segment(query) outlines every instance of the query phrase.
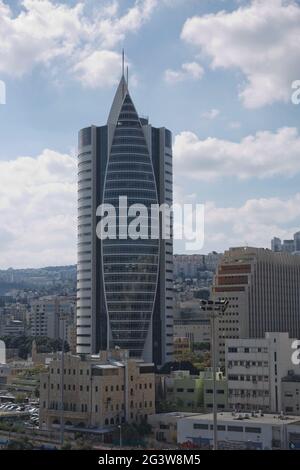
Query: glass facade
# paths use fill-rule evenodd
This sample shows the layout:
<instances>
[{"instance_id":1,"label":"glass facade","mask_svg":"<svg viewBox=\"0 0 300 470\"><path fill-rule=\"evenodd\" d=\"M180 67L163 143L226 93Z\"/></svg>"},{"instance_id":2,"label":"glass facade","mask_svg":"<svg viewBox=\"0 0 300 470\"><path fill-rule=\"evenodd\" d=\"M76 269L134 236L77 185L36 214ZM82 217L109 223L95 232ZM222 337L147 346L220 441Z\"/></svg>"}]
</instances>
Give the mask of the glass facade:
<instances>
[{"instance_id":1,"label":"glass facade","mask_svg":"<svg viewBox=\"0 0 300 470\"><path fill-rule=\"evenodd\" d=\"M148 332L150 327L156 292L159 260L159 240L144 239L133 240L129 238L122 240L114 240L108 239L102 241L103 271L105 295L112 345L130 350L131 356L142 357ZM141 203L146 206L150 215L151 204L158 203L157 191L151 158L140 121L129 94L126 93L120 113L117 120L107 165L103 197L103 202L113 204L118 215L119 196L126 196L128 200L128 205ZM149 218L141 220L141 224L145 223L149 235L151 223L158 225L158 220ZM128 217L128 225L132 221ZM117 224L117 236L119 231Z\"/></svg>"}]
</instances>

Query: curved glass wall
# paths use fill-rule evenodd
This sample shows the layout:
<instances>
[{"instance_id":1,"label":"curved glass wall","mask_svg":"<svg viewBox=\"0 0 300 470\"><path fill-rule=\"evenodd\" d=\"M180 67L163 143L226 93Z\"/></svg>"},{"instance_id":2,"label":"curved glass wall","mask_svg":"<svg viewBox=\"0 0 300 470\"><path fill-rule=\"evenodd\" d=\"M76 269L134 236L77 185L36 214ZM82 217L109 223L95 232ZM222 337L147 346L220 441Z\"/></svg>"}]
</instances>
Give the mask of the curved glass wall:
<instances>
[{"instance_id":1,"label":"curved glass wall","mask_svg":"<svg viewBox=\"0 0 300 470\"><path fill-rule=\"evenodd\" d=\"M124 240L103 240L102 245L103 269L106 303L113 346L118 346L125 349L130 349L132 356L141 357L143 352L147 335L149 331L156 293L159 253L159 240L143 239L133 240L128 238ZM128 196L128 205L142 203L147 207L149 217L143 222L148 229L149 235L151 223L158 226L159 221L150 217L151 204L158 204L157 192L151 159L140 121L130 97L127 92L116 125L106 171L103 202L113 204L118 215L119 196Z\"/></svg>"}]
</instances>

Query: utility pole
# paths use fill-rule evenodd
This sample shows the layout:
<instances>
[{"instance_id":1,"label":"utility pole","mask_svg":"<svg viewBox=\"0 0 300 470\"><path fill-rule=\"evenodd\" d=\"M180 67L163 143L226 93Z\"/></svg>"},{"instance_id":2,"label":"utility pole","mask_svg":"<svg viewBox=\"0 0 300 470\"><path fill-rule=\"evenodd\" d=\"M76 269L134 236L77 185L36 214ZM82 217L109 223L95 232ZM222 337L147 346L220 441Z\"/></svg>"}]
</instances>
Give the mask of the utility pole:
<instances>
[{"instance_id":1,"label":"utility pole","mask_svg":"<svg viewBox=\"0 0 300 470\"><path fill-rule=\"evenodd\" d=\"M211 336L211 358L212 364L213 386L213 451L218 449L217 419L217 405L216 382L216 375L217 371L216 362L216 320L220 312L224 313L228 306L229 300L225 298L218 301L206 300L201 300L201 310L210 312Z\"/></svg>"},{"instance_id":2,"label":"utility pole","mask_svg":"<svg viewBox=\"0 0 300 470\"><path fill-rule=\"evenodd\" d=\"M122 425L120 425L118 426L119 430L119 445L121 449L122 446Z\"/></svg>"},{"instance_id":3,"label":"utility pole","mask_svg":"<svg viewBox=\"0 0 300 470\"><path fill-rule=\"evenodd\" d=\"M62 325L62 341L61 362L61 403L60 430L60 441L62 447L64 443L64 354L65 334L65 319L61 317Z\"/></svg>"}]
</instances>

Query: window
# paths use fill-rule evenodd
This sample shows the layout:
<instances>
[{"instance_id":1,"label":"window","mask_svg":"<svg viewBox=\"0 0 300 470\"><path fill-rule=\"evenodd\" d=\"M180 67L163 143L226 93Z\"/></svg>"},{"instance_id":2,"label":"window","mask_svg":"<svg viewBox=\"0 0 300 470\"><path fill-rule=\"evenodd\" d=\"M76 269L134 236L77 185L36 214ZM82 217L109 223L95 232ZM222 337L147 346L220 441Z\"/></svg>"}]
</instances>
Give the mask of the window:
<instances>
[{"instance_id":1,"label":"window","mask_svg":"<svg viewBox=\"0 0 300 470\"><path fill-rule=\"evenodd\" d=\"M208 430L208 424L194 423L193 426L194 429L197 429Z\"/></svg>"},{"instance_id":2,"label":"window","mask_svg":"<svg viewBox=\"0 0 300 470\"><path fill-rule=\"evenodd\" d=\"M243 432L243 428L242 426L238 426L228 425L227 430L227 431L236 432Z\"/></svg>"},{"instance_id":3,"label":"window","mask_svg":"<svg viewBox=\"0 0 300 470\"><path fill-rule=\"evenodd\" d=\"M261 428L257 427L245 427L245 432L259 434L261 433Z\"/></svg>"}]
</instances>

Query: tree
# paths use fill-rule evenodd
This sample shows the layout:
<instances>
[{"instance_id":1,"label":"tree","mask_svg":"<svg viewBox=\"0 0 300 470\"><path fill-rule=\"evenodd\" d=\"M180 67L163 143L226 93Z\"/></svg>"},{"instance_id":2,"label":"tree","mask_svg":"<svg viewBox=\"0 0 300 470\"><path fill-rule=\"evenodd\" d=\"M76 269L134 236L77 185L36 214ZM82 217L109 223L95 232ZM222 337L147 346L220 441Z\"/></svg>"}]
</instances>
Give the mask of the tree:
<instances>
[{"instance_id":1,"label":"tree","mask_svg":"<svg viewBox=\"0 0 300 470\"><path fill-rule=\"evenodd\" d=\"M18 349L18 354L20 358L26 359L31 353L33 340L35 340L37 345L37 351L40 353L49 353L54 352L61 351L62 347L62 339L54 339L47 337L42 336L38 337L28 336L23 335L21 336L7 336L0 338L6 343L6 348L14 349ZM69 352L69 347L67 343L68 342L64 342L64 348L65 352Z\"/></svg>"},{"instance_id":2,"label":"tree","mask_svg":"<svg viewBox=\"0 0 300 470\"><path fill-rule=\"evenodd\" d=\"M7 449L10 450L32 450L34 447L32 443L28 440L28 437L23 437L25 438L20 438L16 440L10 440L7 445Z\"/></svg>"}]
</instances>

